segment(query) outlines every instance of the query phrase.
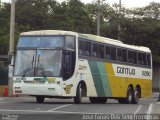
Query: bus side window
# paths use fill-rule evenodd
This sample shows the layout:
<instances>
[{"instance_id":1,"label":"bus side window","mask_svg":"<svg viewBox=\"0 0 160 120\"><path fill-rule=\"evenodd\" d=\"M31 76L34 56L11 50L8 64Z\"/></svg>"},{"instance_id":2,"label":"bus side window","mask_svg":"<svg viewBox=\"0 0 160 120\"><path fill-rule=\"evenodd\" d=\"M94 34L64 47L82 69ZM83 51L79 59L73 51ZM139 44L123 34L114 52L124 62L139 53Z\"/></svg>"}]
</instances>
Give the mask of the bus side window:
<instances>
[{"instance_id":1,"label":"bus side window","mask_svg":"<svg viewBox=\"0 0 160 120\"><path fill-rule=\"evenodd\" d=\"M63 68L62 72L63 70L63 76L64 80L68 79L69 78L73 75L75 66L75 52L68 51L64 51L64 52L63 56L64 55L63 62L62 66L63 64L62 70Z\"/></svg>"},{"instance_id":2,"label":"bus side window","mask_svg":"<svg viewBox=\"0 0 160 120\"><path fill-rule=\"evenodd\" d=\"M87 41L85 41L85 56L91 56L91 42Z\"/></svg>"},{"instance_id":3,"label":"bus side window","mask_svg":"<svg viewBox=\"0 0 160 120\"><path fill-rule=\"evenodd\" d=\"M138 64L141 65L142 63L142 58L141 53L138 53Z\"/></svg>"},{"instance_id":4,"label":"bus side window","mask_svg":"<svg viewBox=\"0 0 160 120\"><path fill-rule=\"evenodd\" d=\"M111 47L111 60L116 60L116 47Z\"/></svg>"},{"instance_id":5,"label":"bus side window","mask_svg":"<svg viewBox=\"0 0 160 120\"><path fill-rule=\"evenodd\" d=\"M144 53L142 53L142 65L147 65L146 58L146 54Z\"/></svg>"},{"instance_id":6,"label":"bus side window","mask_svg":"<svg viewBox=\"0 0 160 120\"><path fill-rule=\"evenodd\" d=\"M105 46L105 59L111 60L111 48L109 46Z\"/></svg>"},{"instance_id":7,"label":"bus side window","mask_svg":"<svg viewBox=\"0 0 160 120\"><path fill-rule=\"evenodd\" d=\"M133 63L136 64L137 64L137 52L135 51L133 51Z\"/></svg>"},{"instance_id":8,"label":"bus side window","mask_svg":"<svg viewBox=\"0 0 160 120\"><path fill-rule=\"evenodd\" d=\"M128 63L133 63L133 51L128 51Z\"/></svg>"},{"instance_id":9,"label":"bus side window","mask_svg":"<svg viewBox=\"0 0 160 120\"><path fill-rule=\"evenodd\" d=\"M104 58L104 45L100 44L99 45L99 52L98 50L99 54L99 58L105 59Z\"/></svg>"},{"instance_id":10,"label":"bus side window","mask_svg":"<svg viewBox=\"0 0 160 120\"><path fill-rule=\"evenodd\" d=\"M84 41L80 40L79 40L79 55L85 55L84 50L84 44L85 46Z\"/></svg>"},{"instance_id":11,"label":"bus side window","mask_svg":"<svg viewBox=\"0 0 160 120\"><path fill-rule=\"evenodd\" d=\"M123 59L123 53L122 49L118 48L117 49L117 61L121 61L122 63Z\"/></svg>"},{"instance_id":12,"label":"bus side window","mask_svg":"<svg viewBox=\"0 0 160 120\"><path fill-rule=\"evenodd\" d=\"M151 66L151 61L150 54L147 54L147 66Z\"/></svg>"},{"instance_id":13,"label":"bus side window","mask_svg":"<svg viewBox=\"0 0 160 120\"><path fill-rule=\"evenodd\" d=\"M65 47L67 48L74 49L75 47L75 37L71 36L66 36L65 39Z\"/></svg>"},{"instance_id":14,"label":"bus side window","mask_svg":"<svg viewBox=\"0 0 160 120\"><path fill-rule=\"evenodd\" d=\"M92 56L94 57L98 57L98 44L94 43L93 44L92 48L93 54Z\"/></svg>"},{"instance_id":15,"label":"bus side window","mask_svg":"<svg viewBox=\"0 0 160 120\"><path fill-rule=\"evenodd\" d=\"M117 60L123 62L127 62L127 50L119 48L117 48L118 53L117 54Z\"/></svg>"}]
</instances>

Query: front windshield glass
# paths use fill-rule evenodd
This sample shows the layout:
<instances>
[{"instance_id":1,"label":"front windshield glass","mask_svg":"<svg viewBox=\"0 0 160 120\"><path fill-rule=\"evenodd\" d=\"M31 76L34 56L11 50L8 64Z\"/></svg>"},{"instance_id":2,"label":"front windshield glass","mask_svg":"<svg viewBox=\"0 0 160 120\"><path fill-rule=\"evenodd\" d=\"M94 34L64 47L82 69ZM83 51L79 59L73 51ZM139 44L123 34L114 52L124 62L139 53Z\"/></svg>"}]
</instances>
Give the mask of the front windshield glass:
<instances>
[{"instance_id":1,"label":"front windshield glass","mask_svg":"<svg viewBox=\"0 0 160 120\"><path fill-rule=\"evenodd\" d=\"M47 48L45 47L50 48L59 47L63 47L64 43L64 36L20 36L19 43L18 41L18 46L16 47L29 47L34 48L32 47Z\"/></svg>"},{"instance_id":2,"label":"front windshield glass","mask_svg":"<svg viewBox=\"0 0 160 120\"><path fill-rule=\"evenodd\" d=\"M62 53L61 50L49 50L51 51L45 50L37 50L37 60L36 71L36 75L39 76L60 76L61 66Z\"/></svg>"},{"instance_id":3,"label":"front windshield glass","mask_svg":"<svg viewBox=\"0 0 160 120\"><path fill-rule=\"evenodd\" d=\"M17 53L15 67L14 75L17 76L21 76L26 77L24 76L30 77L34 76L45 77L60 76L61 66L62 54L62 50L18 50Z\"/></svg>"},{"instance_id":4,"label":"front windshield glass","mask_svg":"<svg viewBox=\"0 0 160 120\"><path fill-rule=\"evenodd\" d=\"M31 50L20 50L22 51L18 50L17 53L16 61L15 66L14 74L20 76L21 76L26 73L32 76L33 76L34 71L33 66L34 59L35 55L35 51Z\"/></svg>"}]
</instances>

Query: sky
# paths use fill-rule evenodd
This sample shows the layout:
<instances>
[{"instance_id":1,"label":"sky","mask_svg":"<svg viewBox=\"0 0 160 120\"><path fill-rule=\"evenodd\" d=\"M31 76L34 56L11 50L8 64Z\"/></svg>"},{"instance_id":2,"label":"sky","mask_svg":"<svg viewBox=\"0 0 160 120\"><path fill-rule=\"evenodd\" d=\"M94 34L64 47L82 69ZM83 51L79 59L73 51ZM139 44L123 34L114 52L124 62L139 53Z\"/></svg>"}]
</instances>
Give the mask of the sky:
<instances>
[{"instance_id":1,"label":"sky","mask_svg":"<svg viewBox=\"0 0 160 120\"><path fill-rule=\"evenodd\" d=\"M149 3L154 1L155 2L159 2L160 4L160 0L121 0L122 4L122 6L127 7L125 8L129 8L142 7L148 5ZM114 3L119 3L119 0L104 0L107 2L111 5ZM93 0L80 0L85 3L89 3L93 2ZM12 0L0 0L3 2L9 2ZM57 1L61 2L64 0L58 0Z\"/></svg>"}]
</instances>

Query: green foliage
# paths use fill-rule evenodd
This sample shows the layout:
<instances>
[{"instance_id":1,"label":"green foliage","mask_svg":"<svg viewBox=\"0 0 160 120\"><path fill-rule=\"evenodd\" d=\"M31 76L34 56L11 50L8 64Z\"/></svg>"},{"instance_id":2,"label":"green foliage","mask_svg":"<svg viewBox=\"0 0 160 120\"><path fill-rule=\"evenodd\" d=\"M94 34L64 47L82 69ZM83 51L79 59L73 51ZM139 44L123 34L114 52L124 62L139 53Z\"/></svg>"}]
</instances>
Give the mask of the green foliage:
<instances>
[{"instance_id":1,"label":"green foliage","mask_svg":"<svg viewBox=\"0 0 160 120\"><path fill-rule=\"evenodd\" d=\"M83 4L80 0L67 0L61 3L60 3L55 0L16 0L16 22L15 41L16 39L15 46L16 46L18 39L19 34L26 31L48 29L54 29L74 31L83 33L87 33L96 34L96 23L97 5L96 1L92 3L87 4ZM101 14L101 36L117 39L118 37L118 24L121 23L120 39L125 43L134 45L145 46L149 47L152 51L154 63L160 63L160 8L160 3L153 2L143 8L129 9L122 7L122 11L119 16L118 11L118 4L111 6L103 1L101 1L101 10L100 8ZM7 54L8 52L9 37L10 9L10 3L3 3L3 6L0 12L0 54Z\"/></svg>"}]
</instances>

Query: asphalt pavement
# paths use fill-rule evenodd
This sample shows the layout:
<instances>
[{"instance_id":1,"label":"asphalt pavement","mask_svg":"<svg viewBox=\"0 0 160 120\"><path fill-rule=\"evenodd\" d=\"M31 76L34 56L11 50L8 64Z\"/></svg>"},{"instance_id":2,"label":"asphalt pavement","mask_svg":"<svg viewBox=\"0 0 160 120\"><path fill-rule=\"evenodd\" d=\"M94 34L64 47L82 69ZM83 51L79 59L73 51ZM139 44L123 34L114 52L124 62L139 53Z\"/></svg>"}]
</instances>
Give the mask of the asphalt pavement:
<instances>
[{"instance_id":1,"label":"asphalt pavement","mask_svg":"<svg viewBox=\"0 0 160 120\"><path fill-rule=\"evenodd\" d=\"M115 100L110 99L104 104L91 104L88 99L89 98L84 98L82 104L74 104L73 99L45 99L45 102L42 104L36 103L36 101L34 97L25 96L13 97L14 98L6 97L1 97L0 100L0 120L94 120L92 119L99 120L109 120L113 119L117 120L118 119L131 120L135 119L136 120L141 120L145 119L143 120L160 120L160 102L157 102L158 98L158 94L154 93L152 97L148 98L141 98L138 104L120 104Z\"/></svg>"}]
</instances>

